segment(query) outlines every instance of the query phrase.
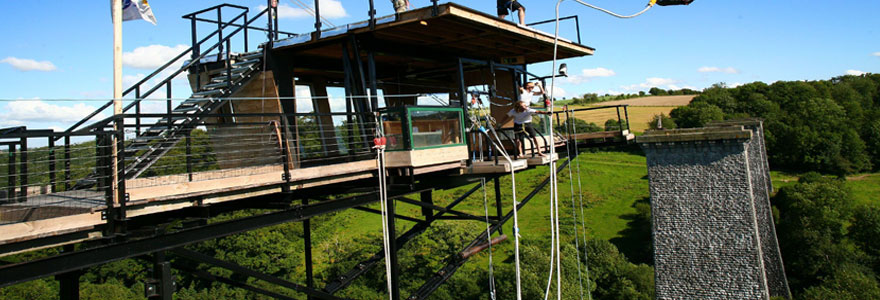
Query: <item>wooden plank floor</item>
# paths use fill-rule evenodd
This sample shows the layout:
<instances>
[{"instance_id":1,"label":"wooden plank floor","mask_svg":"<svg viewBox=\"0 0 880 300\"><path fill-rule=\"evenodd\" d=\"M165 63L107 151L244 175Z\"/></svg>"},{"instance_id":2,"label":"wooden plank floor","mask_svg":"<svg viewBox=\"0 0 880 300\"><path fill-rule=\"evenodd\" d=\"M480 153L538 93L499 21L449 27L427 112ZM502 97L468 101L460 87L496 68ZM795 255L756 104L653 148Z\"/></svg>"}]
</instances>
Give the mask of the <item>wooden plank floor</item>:
<instances>
[{"instance_id":1,"label":"wooden plank floor","mask_svg":"<svg viewBox=\"0 0 880 300\"><path fill-rule=\"evenodd\" d=\"M252 197L257 194L275 193L281 191L281 186L287 183L283 178L283 164L218 170L187 174L183 174L126 180L126 191L129 195L128 207L131 216L170 211L192 206L194 199L216 198L211 203L231 201ZM96 190L78 190L28 196L25 202L0 204L0 245L31 239L56 235L79 230L89 230L107 222L102 220L101 213L106 207L104 193ZM332 165L291 170L291 181L293 189L311 185L318 185L360 179L373 176L370 172L376 170L376 163L373 159Z\"/></svg>"}]
</instances>

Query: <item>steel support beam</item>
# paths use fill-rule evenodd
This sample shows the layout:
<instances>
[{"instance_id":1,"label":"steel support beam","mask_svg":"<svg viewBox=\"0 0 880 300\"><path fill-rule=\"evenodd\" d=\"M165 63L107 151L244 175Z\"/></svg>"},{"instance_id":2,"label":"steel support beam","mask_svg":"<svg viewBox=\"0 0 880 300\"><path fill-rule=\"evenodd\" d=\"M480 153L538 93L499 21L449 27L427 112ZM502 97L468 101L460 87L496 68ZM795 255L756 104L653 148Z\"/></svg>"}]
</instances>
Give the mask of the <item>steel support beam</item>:
<instances>
[{"instance_id":1,"label":"steel support beam","mask_svg":"<svg viewBox=\"0 0 880 300\"><path fill-rule=\"evenodd\" d=\"M484 231L461 251L450 258L449 263L440 270L414 293L407 300L425 299L434 291L454 274L468 259L462 255L469 249L482 243L488 239L488 235L497 231L508 221L513 217L513 209L518 211L523 207L551 182L549 176L543 181L516 206L502 218L498 224L492 225L488 233ZM560 164L555 171L559 173L569 164L570 160L566 160L564 163Z\"/></svg>"},{"instance_id":2,"label":"steel support beam","mask_svg":"<svg viewBox=\"0 0 880 300\"><path fill-rule=\"evenodd\" d=\"M305 220L316 216L364 205L378 201L377 193L361 195L300 206L280 211L219 223L198 227L132 241L124 241L100 247L69 253L60 254L52 257L0 267L0 287L3 287L36 279L65 273L124 259L172 249L187 245L279 224ZM422 190L390 191L389 200L413 193L421 192Z\"/></svg>"},{"instance_id":3,"label":"steel support beam","mask_svg":"<svg viewBox=\"0 0 880 300\"><path fill-rule=\"evenodd\" d=\"M314 290L313 267L312 251L311 232L311 227L310 220L306 218L303 222L304 255L307 287L310 289ZM303 206L308 205L309 199L306 197L302 199ZM309 295L307 299L311 300L313 296Z\"/></svg>"},{"instance_id":4,"label":"steel support beam","mask_svg":"<svg viewBox=\"0 0 880 300\"><path fill-rule=\"evenodd\" d=\"M334 280L330 282L325 286L324 290L332 294L350 285L353 280L366 273L384 259L384 251L379 251L367 260L362 261L349 271L339 276ZM401 248L408 242L426 230L433 222L438 217L443 216L447 212L438 212L426 221L415 225L395 240L396 247ZM446 206L447 209L452 209L466 199L475 192L479 190L481 186L477 185Z\"/></svg>"},{"instance_id":5,"label":"steel support beam","mask_svg":"<svg viewBox=\"0 0 880 300\"><path fill-rule=\"evenodd\" d=\"M261 273L244 267L234 263L220 260L204 254L182 248L172 250L175 254L191 260L212 265L226 269L242 275L248 276L303 293L311 297L315 297L319 299L342 299L324 292L316 290L294 283L272 276Z\"/></svg>"}]
</instances>

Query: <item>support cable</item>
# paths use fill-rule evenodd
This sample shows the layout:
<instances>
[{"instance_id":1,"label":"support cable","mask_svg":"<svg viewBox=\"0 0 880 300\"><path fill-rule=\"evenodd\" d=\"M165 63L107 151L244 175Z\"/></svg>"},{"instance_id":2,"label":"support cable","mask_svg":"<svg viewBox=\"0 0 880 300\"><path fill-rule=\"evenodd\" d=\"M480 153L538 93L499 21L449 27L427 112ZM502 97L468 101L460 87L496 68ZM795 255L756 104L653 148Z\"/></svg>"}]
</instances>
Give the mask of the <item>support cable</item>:
<instances>
[{"instance_id":1,"label":"support cable","mask_svg":"<svg viewBox=\"0 0 880 300\"><path fill-rule=\"evenodd\" d=\"M491 235L492 235L490 222L489 217L488 204L486 188L486 179L484 176L481 180L481 186L483 194L484 205L487 235L486 240L488 247L488 262L489 282L490 300L496 300L496 293L494 273L493 264L493 253Z\"/></svg>"},{"instance_id":2,"label":"support cable","mask_svg":"<svg viewBox=\"0 0 880 300\"><path fill-rule=\"evenodd\" d=\"M551 147L551 199L551 203L556 203L555 208L557 209L555 213L557 217L555 220L556 228L558 228L558 193L555 172L552 171L557 163L552 159L555 154L555 147ZM564 0L559 0L555 8L555 25L553 49L553 57L552 70L556 70L558 61L559 24L559 8ZM624 19L636 17L646 12L655 5L657 0L650 0L649 4L641 11L635 14L626 16L618 14L594 5L585 2L581 0L572 0L583 5L606 13L615 17ZM557 299L561 300L561 268L560 257L557 255ZM551 76L551 83L549 99L551 99L549 107L549 111L553 111L555 102L552 100L555 87L556 76ZM554 136L553 118L549 118L551 142ZM560 254L558 238L555 246L557 254ZM553 215L551 212L551 219L553 219Z\"/></svg>"},{"instance_id":3,"label":"support cable","mask_svg":"<svg viewBox=\"0 0 880 300\"><path fill-rule=\"evenodd\" d=\"M392 285L392 273L390 261L391 254L390 251L389 230L387 222L388 218L387 205L387 189L385 161L385 140L381 125L381 119L377 114L376 121L376 137L374 141L374 148L377 149L377 163L379 182L379 196L383 235L383 245L385 257L386 275L387 284L389 299L394 300Z\"/></svg>"},{"instance_id":4,"label":"support cable","mask_svg":"<svg viewBox=\"0 0 880 300\"><path fill-rule=\"evenodd\" d=\"M572 215L574 220L572 224L574 229L575 244L576 252L578 277L579 285L580 299L583 300L584 298L583 278L581 270L580 253L580 244L578 236L578 223L577 225L578 216L575 204L574 180L572 172L572 164L568 163L568 168L570 192L570 196L572 211ZM567 125L566 128L568 135L568 141L566 145L566 151L569 161L576 158L578 156L572 156L571 150L572 146L570 142L573 134L574 123L570 116L567 115L566 120ZM574 147L577 148L576 141Z\"/></svg>"}]
</instances>

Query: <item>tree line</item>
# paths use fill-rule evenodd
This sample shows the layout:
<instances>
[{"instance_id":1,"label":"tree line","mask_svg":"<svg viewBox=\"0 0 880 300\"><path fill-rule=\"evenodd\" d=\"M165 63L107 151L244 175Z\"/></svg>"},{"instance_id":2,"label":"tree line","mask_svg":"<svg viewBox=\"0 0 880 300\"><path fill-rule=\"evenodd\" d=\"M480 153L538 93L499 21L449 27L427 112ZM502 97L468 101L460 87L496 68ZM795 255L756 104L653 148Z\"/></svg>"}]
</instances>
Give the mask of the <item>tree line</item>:
<instances>
[{"instance_id":1,"label":"tree line","mask_svg":"<svg viewBox=\"0 0 880 300\"><path fill-rule=\"evenodd\" d=\"M757 82L731 88L719 83L706 89L688 105L674 109L669 115L678 127L701 127L711 121L752 117L765 119L766 144L770 162L773 167L803 172L812 171L842 175L877 170L880 165L880 74L868 74L861 76L848 76L836 77L829 80L807 81L782 81L771 84Z\"/></svg>"}]
</instances>

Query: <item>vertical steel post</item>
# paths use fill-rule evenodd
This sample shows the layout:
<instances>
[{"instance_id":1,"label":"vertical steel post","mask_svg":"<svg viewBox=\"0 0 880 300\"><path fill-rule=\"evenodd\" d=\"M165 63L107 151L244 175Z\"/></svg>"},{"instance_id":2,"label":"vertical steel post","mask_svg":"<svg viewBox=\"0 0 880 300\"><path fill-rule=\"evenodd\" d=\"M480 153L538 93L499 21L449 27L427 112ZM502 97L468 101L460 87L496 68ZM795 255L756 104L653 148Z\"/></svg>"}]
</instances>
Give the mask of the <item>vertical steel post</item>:
<instances>
[{"instance_id":1,"label":"vertical steel post","mask_svg":"<svg viewBox=\"0 0 880 300\"><path fill-rule=\"evenodd\" d=\"M116 148L118 152L115 157L116 161L112 162L116 167L116 176L111 177L118 181L115 184L119 208L116 217L117 225L115 226L118 232L125 232L127 229L125 224L126 218L126 209L128 198L125 182L126 178L125 169L125 118L120 116L116 121Z\"/></svg>"},{"instance_id":2,"label":"vertical steel post","mask_svg":"<svg viewBox=\"0 0 880 300\"><path fill-rule=\"evenodd\" d=\"M433 2L432 9L432 16L436 16L439 15L439 11L438 0L431 0L432 4Z\"/></svg>"},{"instance_id":3,"label":"vertical steel post","mask_svg":"<svg viewBox=\"0 0 880 300\"><path fill-rule=\"evenodd\" d=\"M464 69L463 64L463 60L459 57L457 60L458 71L457 73L459 81L459 88L460 104L463 112L462 121L464 125L464 128L470 128L470 121L468 107L469 104L467 94L467 85L465 81ZM465 141L468 151L471 149L472 141L467 138L466 132L464 132L462 137ZM470 166L472 164L472 160L466 160L466 165ZM448 105L452 106L452 100L451 98Z\"/></svg>"},{"instance_id":4,"label":"vertical steel post","mask_svg":"<svg viewBox=\"0 0 880 300\"><path fill-rule=\"evenodd\" d=\"M19 183L21 187L20 190L21 197L17 200L20 202L27 202L28 176L28 167L27 163L28 159L28 155L27 138L23 136L20 140L20 150L19 148L20 156L20 178Z\"/></svg>"},{"instance_id":5,"label":"vertical steel post","mask_svg":"<svg viewBox=\"0 0 880 300\"><path fill-rule=\"evenodd\" d=\"M166 110L168 123L167 121L167 127L170 133L173 123L172 112L172 92L171 81L169 81L166 86Z\"/></svg>"},{"instance_id":6,"label":"vertical steel post","mask_svg":"<svg viewBox=\"0 0 880 300\"><path fill-rule=\"evenodd\" d=\"M580 29L579 24L579 19L577 15L574 15L575 22L576 24L576 28L577 34L578 44L582 44L581 39Z\"/></svg>"},{"instance_id":7,"label":"vertical steel post","mask_svg":"<svg viewBox=\"0 0 880 300\"><path fill-rule=\"evenodd\" d=\"M378 94L377 81L375 59L373 50L368 50L368 68L370 85L371 93L371 112L376 113L378 110Z\"/></svg>"},{"instance_id":8,"label":"vertical steel post","mask_svg":"<svg viewBox=\"0 0 880 300\"><path fill-rule=\"evenodd\" d=\"M192 146L191 131L187 128L185 131L185 155L186 171L188 175L188 181L193 181L193 173L192 160L191 155L192 157L192 152L191 148Z\"/></svg>"},{"instance_id":9,"label":"vertical steel post","mask_svg":"<svg viewBox=\"0 0 880 300\"><path fill-rule=\"evenodd\" d=\"M200 78L201 76L199 70L199 61L198 57L201 55L200 49L200 45L197 39L197 29L196 23L195 16L191 16L191 40L192 44L191 59L190 65L193 66L190 71L195 72L196 76L196 91L200 90L201 85Z\"/></svg>"},{"instance_id":10,"label":"vertical steel post","mask_svg":"<svg viewBox=\"0 0 880 300\"><path fill-rule=\"evenodd\" d=\"M279 36L279 24L278 13L278 9L277 4L276 6L272 8L274 14L271 16L275 17L271 20L274 20L273 33L271 36L272 37L271 41L277 40ZM272 47L268 47L269 50Z\"/></svg>"},{"instance_id":11,"label":"vertical steel post","mask_svg":"<svg viewBox=\"0 0 880 300\"><path fill-rule=\"evenodd\" d=\"M618 131L623 131L622 123L621 121L620 106L617 106L616 110L618 122Z\"/></svg>"},{"instance_id":12,"label":"vertical steel post","mask_svg":"<svg viewBox=\"0 0 880 300\"><path fill-rule=\"evenodd\" d=\"M225 56L226 67L227 75L227 90L225 94L226 95L231 95L232 87L233 89L232 74L232 67L231 58L230 43L231 39L227 39L225 43L227 47L227 50Z\"/></svg>"},{"instance_id":13,"label":"vertical steel post","mask_svg":"<svg viewBox=\"0 0 880 300\"><path fill-rule=\"evenodd\" d=\"M371 30L375 28L376 22L375 17L376 13L373 0L369 0L369 7L370 9L368 13L369 17L369 25Z\"/></svg>"},{"instance_id":14,"label":"vertical steel post","mask_svg":"<svg viewBox=\"0 0 880 300\"><path fill-rule=\"evenodd\" d=\"M153 259L153 278L158 284L151 287L157 290L150 292L151 285L146 286L147 292L152 295L147 299L173 300L174 284L172 275L170 262L167 259L164 252L160 251L155 253Z\"/></svg>"},{"instance_id":15,"label":"vertical steel post","mask_svg":"<svg viewBox=\"0 0 880 300\"><path fill-rule=\"evenodd\" d=\"M631 131L628 115L628 106L624 106L625 119L627 123L626 122L627 127L627 131Z\"/></svg>"},{"instance_id":16,"label":"vertical steel post","mask_svg":"<svg viewBox=\"0 0 880 300\"><path fill-rule=\"evenodd\" d=\"M61 274L54 277L59 281L60 288L59 293L59 300L79 300L80 288L80 277L83 271L79 270ZM62 253L74 252L74 245L64 245Z\"/></svg>"},{"instance_id":17,"label":"vertical steel post","mask_svg":"<svg viewBox=\"0 0 880 300\"><path fill-rule=\"evenodd\" d=\"M314 11L315 9L315 29L318 34L319 38L320 36L321 28L322 26L320 14L320 0L314 0L315 4Z\"/></svg>"},{"instance_id":18,"label":"vertical steel post","mask_svg":"<svg viewBox=\"0 0 880 300\"><path fill-rule=\"evenodd\" d=\"M15 166L16 155L15 154L16 148L14 144L9 144L8 163L8 178L7 193L7 197L9 201L14 203L16 198L16 189L15 185L16 173L16 164Z\"/></svg>"},{"instance_id":19,"label":"vertical steel post","mask_svg":"<svg viewBox=\"0 0 880 300\"><path fill-rule=\"evenodd\" d=\"M54 129L53 132L49 134L48 139L48 144L49 156L48 161L50 189L51 194L57 192L56 183L56 161L55 144Z\"/></svg>"},{"instance_id":20,"label":"vertical steel post","mask_svg":"<svg viewBox=\"0 0 880 300\"><path fill-rule=\"evenodd\" d=\"M64 140L64 181L65 192L70 189L71 173L71 154L70 143L71 145L70 135L65 135Z\"/></svg>"},{"instance_id":21,"label":"vertical steel post","mask_svg":"<svg viewBox=\"0 0 880 300\"><path fill-rule=\"evenodd\" d=\"M221 54L222 56L224 50L223 45L223 39L224 41L223 33L222 28L223 30L222 21L222 10L219 6L217 9L217 19L218 31L217 29L218 35L218 60L220 57ZM227 53L230 49L226 49Z\"/></svg>"},{"instance_id":22,"label":"vertical steel post","mask_svg":"<svg viewBox=\"0 0 880 300\"><path fill-rule=\"evenodd\" d=\"M390 292L393 300L399 300L400 298L399 278L400 270L398 262L398 257L396 241L395 215L396 215L394 204L394 199L389 199L386 203L387 221L387 225L389 237L389 249L390 257L387 262L391 265L391 283L392 289Z\"/></svg>"},{"instance_id":23,"label":"vertical steel post","mask_svg":"<svg viewBox=\"0 0 880 300\"><path fill-rule=\"evenodd\" d=\"M420 193L420 200L424 203L433 205L432 190L427 190ZM433 209L425 206L421 208L423 216L425 217L425 221L429 222L433 220L433 215L434 217Z\"/></svg>"},{"instance_id":24,"label":"vertical steel post","mask_svg":"<svg viewBox=\"0 0 880 300\"><path fill-rule=\"evenodd\" d=\"M495 176L493 179L495 194L496 206L497 220L500 221L503 216L502 208L502 204L500 184L500 176ZM499 226L499 234L503 234L503 226Z\"/></svg>"},{"instance_id":25,"label":"vertical steel post","mask_svg":"<svg viewBox=\"0 0 880 300\"><path fill-rule=\"evenodd\" d=\"M249 48L248 43L248 27L249 29L247 12L246 11L243 17L243 24L244 28L243 28L244 52L247 53Z\"/></svg>"},{"instance_id":26,"label":"vertical steel post","mask_svg":"<svg viewBox=\"0 0 880 300\"><path fill-rule=\"evenodd\" d=\"M140 117L141 109L141 98L140 85L139 85L135 87L135 112L136 116L137 116L135 120L136 124L136 134L140 136L141 130L141 121Z\"/></svg>"},{"instance_id":27,"label":"vertical steel post","mask_svg":"<svg viewBox=\"0 0 880 300\"><path fill-rule=\"evenodd\" d=\"M306 279L307 287L314 288L315 286L313 275L312 245L311 238L311 232L310 219L303 220L303 229L305 253L304 257L305 261L306 275ZM302 203L304 206L308 205L309 201L307 197L302 198ZM307 299L313 299L310 295Z\"/></svg>"}]
</instances>

